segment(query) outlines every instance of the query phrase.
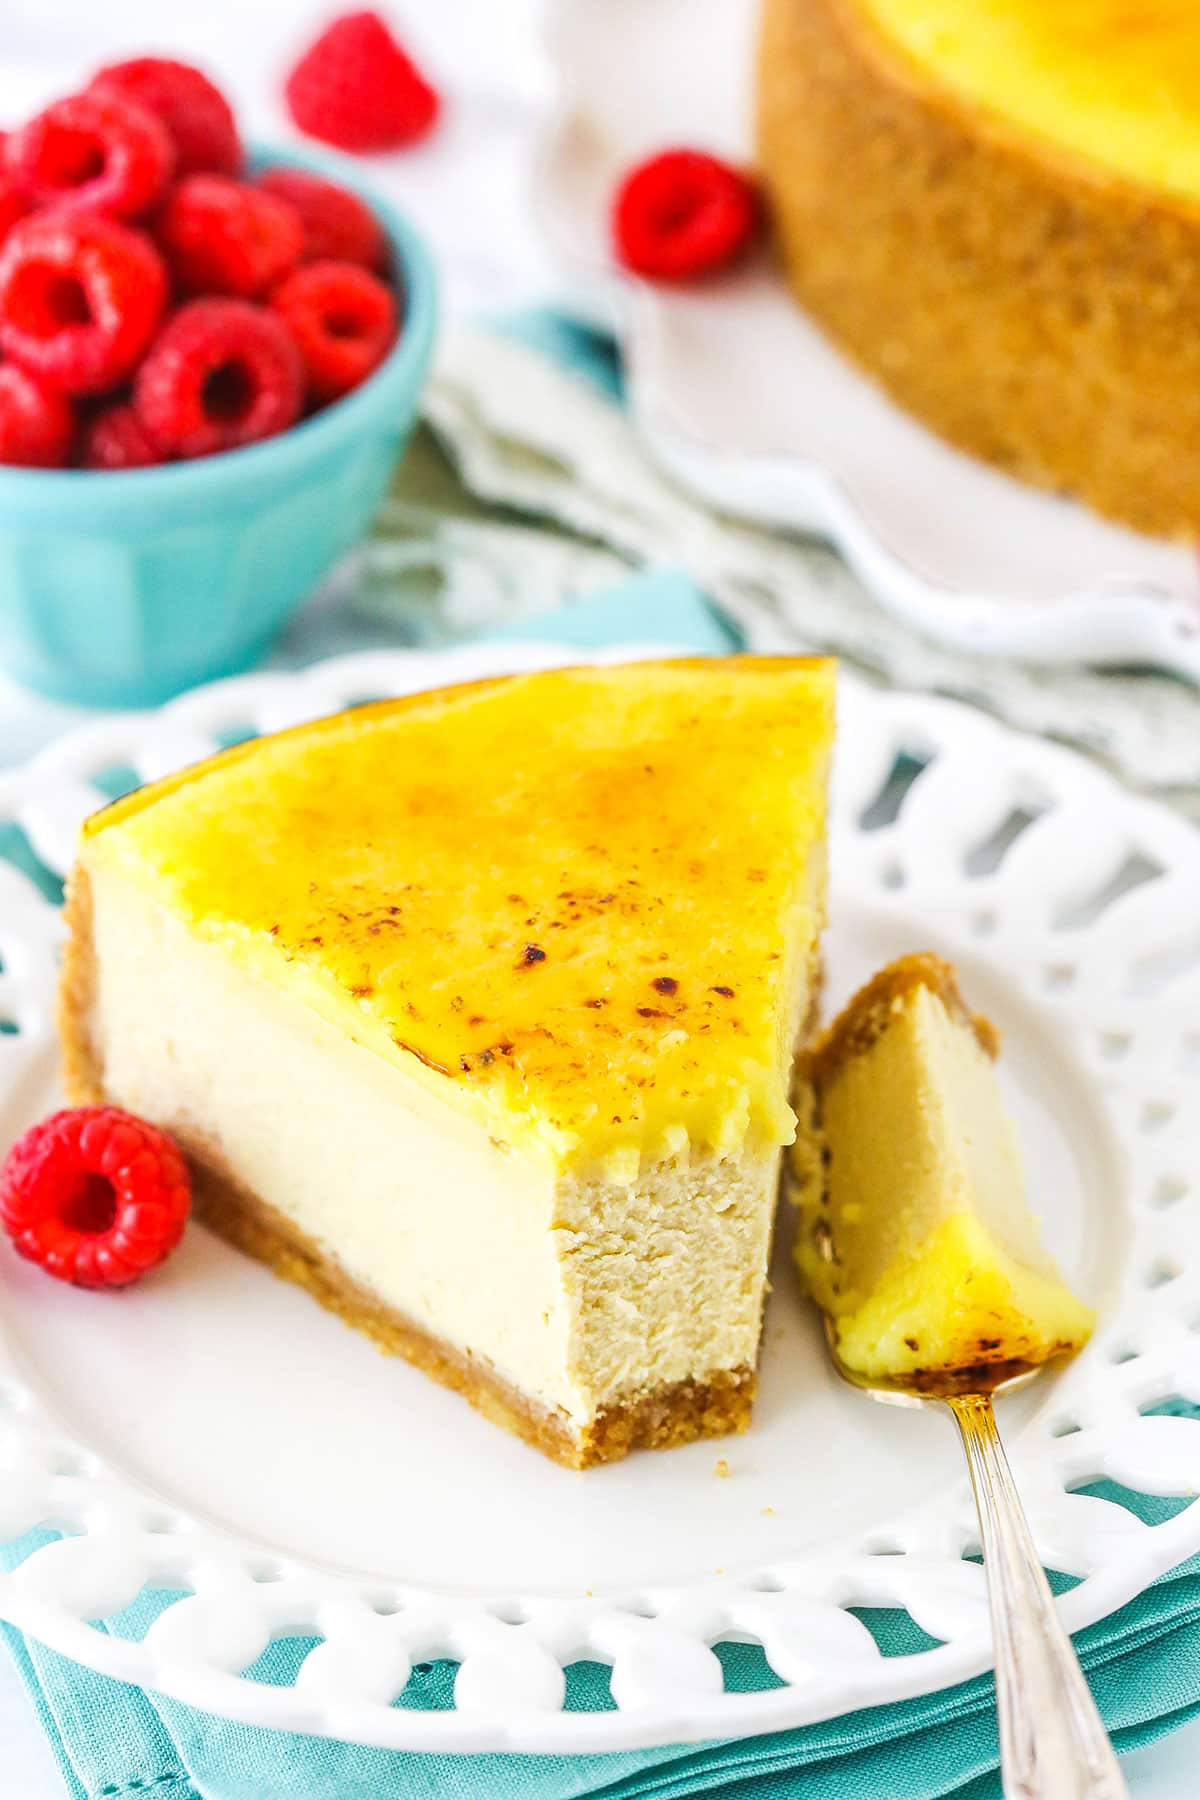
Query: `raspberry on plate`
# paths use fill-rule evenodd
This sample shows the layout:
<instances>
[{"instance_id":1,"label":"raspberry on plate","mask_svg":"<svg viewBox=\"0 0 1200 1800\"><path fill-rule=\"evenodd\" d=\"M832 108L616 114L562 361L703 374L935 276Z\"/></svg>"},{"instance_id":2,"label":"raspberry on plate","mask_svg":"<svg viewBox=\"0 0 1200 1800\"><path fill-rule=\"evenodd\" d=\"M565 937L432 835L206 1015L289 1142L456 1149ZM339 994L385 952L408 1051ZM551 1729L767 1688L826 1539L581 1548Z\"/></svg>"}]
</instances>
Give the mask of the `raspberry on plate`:
<instances>
[{"instance_id":1,"label":"raspberry on plate","mask_svg":"<svg viewBox=\"0 0 1200 1800\"><path fill-rule=\"evenodd\" d=\"M131 100L160 119L175 147L177 176L203 171L234 175L242 168L243 154L232 109L222 93L202 71L188 64L167 58L144 56L101 67L89 85L90 91L110 91Z\"/></svg>"},{"instance_id":2,"label":"raspberry on plate","mask_svg":"<svg viewBox=\"0 0 1200 1800\"><path fill-rule=\"evenodd\" d=\"M612 224L617 256L624 267L641 276L679 282L718 270L733 261L753 237L759 224L759 200L753 184L740 170L708 154L677 148L655 156L634 168L623 180L614 203Z\"/></svg>"},{"instance_id":3,"label":"raspberry on plate","mask_svg":"<svg viewBox=\"0 0 1200 1800\"><path fill-rule=\"evenodd\" d=\"M61 467L68 462L73 440L75 421L70 403L62 394L12 362L0 365L0 464L39 467Z\"/></svg>"},{"instance_id":4,"label":"raspberry on plate","mask_svg":"<svg viewBox=\"0 0 1200 1800\"><path fill-rule=\"evenodd\" d=\"M179 1243L190 1211L190 1176L175 1142L159 1129L112 1106L91 1106L60 1111L29 1129L9 1152L0 1171L0 1222L19 1252L57 1278L87 1288L126 1286L162 1262Z\"/></svg>"},{"instance_id":5,"label":"raspberry on plate","mask_svg":"<svg viewBox=\"0 0 1200 1800\"><path fill-rule=\"evenodd\" d=\"M294 123L305 133L346 150L361 152L384 151L414 142L431 131L440 110L439 95L392 36L383 19L371 10L348 13L332 22L301 57L286 80L285 95Z\"/></svg>"},{"instance_id":6,"label":"raspberry on plate","mask_svg":"<svg viewBox=\"0 0 1200 1800\"><path fill-rule=\"evenodd\" d=\"M220 176L199 174L185 178L171 190L158 223L158 236L176 281L186 293L231 295L249 299L262 296L299 262L304 246L304 228L298 211L287 201L257 187Z\"/></svg>"},{"instance_id":7,"label":"raspberry on plate","mask_svg":"<svg viewBox=\"0 0 1200 1800\"><path fill-rule=\"evenodd\" d=\"M283 431L299 418L304 396L304 377L300 354L280 320L271 312L243 301L212 298L186 303L169 320L137 373L133 403L142 426L165 454L188 458L236 448Z\"/></svg>"},{"instance_id":8,"label":"raspberry on plate","mask_svg":"<svg viewBox=\"0 0 1200 1800\"><path fill-rule=\"evenodd\" d=\"M84 427L79 460L82 466L89 469L115 471L151 466L161 463L164 459L156 444L152 441L131 405L118 403L105 407L91 418Z\"/></svg>"},{"instance_id":9,"label":"raspberry on plate","mask_svg":"<svg viewBox=\"0 0 1200 1800\"><path fill-rule=\"evenodd\" d=\"M257 176L257 185L291 204L300 216L304 230L303 261L331 259L359 264L375 273L383 273L387 265L387 242L382 226L366 203L345 188L307 171L291 168L271 168Z\"/></svg>"},{"instance_id":10,"label":"raspberry on plate","mask_svg":"<svg viewBox=\"0 0 1200 1800\"><path fill-rule=\"evenodd\" d=\"M117 94L88 92L60 99L10 135L4 149L6 168L28 190L37 204L99 212L123 219L135 219L146 213L162 195L173 170L174 151L165 127L154 114Z\"/></svg>"},{"instance_id":11,"label":"raspberry on plate","mask_svg":"<svg viewBox=\"0 0 1200 1800\"><path fill-rule=\"evenodd\" d=\"M331 401L358 386L382 361L396 337L397 313L394 292L375 276L355 264L327 260L304 265L287 278L273 293L270 304L294 338L305 365L310 393L319 401Z\"/></svg>"},{"instance_id":12,"label":"raspberry on plate","mask_svg":"<svg viewBox=\"0 0 1200 1800\"><path fill-rule=\"evenodd\" d=\"M18 221L0 249L0 347L10 357L68 394L96 393L119 384L132 373L159 325L167 300L167 272L152 242L142 233L103 216L52 209Z\"/></svg>"}]
</instances>

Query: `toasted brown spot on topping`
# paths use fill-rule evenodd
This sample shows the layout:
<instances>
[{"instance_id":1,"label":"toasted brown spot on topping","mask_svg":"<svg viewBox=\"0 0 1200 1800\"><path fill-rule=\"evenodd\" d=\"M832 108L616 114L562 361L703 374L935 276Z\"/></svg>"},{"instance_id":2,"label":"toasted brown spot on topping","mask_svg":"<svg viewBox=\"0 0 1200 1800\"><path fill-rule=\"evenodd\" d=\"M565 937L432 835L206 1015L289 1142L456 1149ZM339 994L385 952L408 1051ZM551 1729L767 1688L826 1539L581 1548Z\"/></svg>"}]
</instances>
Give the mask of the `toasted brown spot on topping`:
<instances>
[{"instance_id":1,"label":"toasted brown spot on topping","mask_svg":"<svg viewBox=\"0 0 1200 1800\"><path fill-rule=\"evenodd\" d=\"M472 1067L471 1058L464 1054L459 1056L459 1068L464 1072L470 1072Z\"/></svg>"},{"instance_id":2,"label":"toasted brown spot on topping","mask_svg":"<svg viewBox=\"0 0 1200 1800\"><path fill-rule=\"evenodd\" d=\"M649 1007L639 1007L636 1009L638 1016L648 1019L656 1019L668 1017L662 1010Z\"/></svg>"},{"instance_id":3,"label":"toasted brown spot on topping","mask_svg":"<svg viewBox=\"0 0 1200 1800\"><path fill-rule=\"evenodd\" d=\"M518 967L535 965L546 960L546 951L537 945L532 943L526 943L521 959L516 966Z\"/></svg>"},{"instance_id":4,"label":"toasted brown spot on topping","mask_svg":"<svg viewBox=\"0 0 1200 1800\"><path fill-rule=\"evenodd\" d=\"M373 994L374 990L372 984L360 984L350 987L350 993L352 998L359 1000L367 998Z\"/></svg>"},{"instance_id":5,"label":"toasted brown spot on topping","mask_svg":"<svg viewBox=\"0 0 1200 1800\"><path fill-rule=\"evenodd\" d=\"M597 1009L603 1008L607 1004L607 1000L603 998L593 998L588 1000L584 1003L588 1008Z\"/></svg>"},{"instance_id":6,"label":"toasted brown spot on topping","mask_svg":"<svg viewBox=\"0 0 1200 1800\"><path fill-rule=\"evenodd\" d=\"M729 999L735 998L735 990L731 987L724 985L715 985L709 990Z\"/></svg>"},{"instance_id":7,"label":"toasted brown spot on topping","mask_svg":"<svg viewBox=\"0 0 1200 1800\"><path fill-rule=\"evenodd\" d=\"M273 923L268 929L268 934L274 937L279 936L280 926L278 923Z\"/></svg>"},{"instance_id":8,"label":"toasted brown spot on topping","mask_svg":"<svg viewBox=\"0 0 1200 1800\"><path fill-rule=\"evenodd\" d=\"M907 1336L904 1340L905 1345L911 1351L916 1353L919 1349L919 1341L914 1337Z\"/></svg>"},{"instance_id":9,"label":"toasted brown spot on topping","mask_svg":"<svg viewBox=\"0 0 1200 1800\"><path fill-rule=\"evenodd\" d=\"M768 878L765 870L753 868L746 871L748 881L758 883L765 882Z\"/></svg>"},{"instance_id":10,"label":"toasted brown spot on topping","mask_svg":"<svg viewBox=\"0 0 1200 1800\"><path fill-rule=\"evenodd\" d=\"M679 985L676 978L664 975L655 978L652 984L659 993L666 995L672 995L676 993Z\"/></svg>"}]
</instances>

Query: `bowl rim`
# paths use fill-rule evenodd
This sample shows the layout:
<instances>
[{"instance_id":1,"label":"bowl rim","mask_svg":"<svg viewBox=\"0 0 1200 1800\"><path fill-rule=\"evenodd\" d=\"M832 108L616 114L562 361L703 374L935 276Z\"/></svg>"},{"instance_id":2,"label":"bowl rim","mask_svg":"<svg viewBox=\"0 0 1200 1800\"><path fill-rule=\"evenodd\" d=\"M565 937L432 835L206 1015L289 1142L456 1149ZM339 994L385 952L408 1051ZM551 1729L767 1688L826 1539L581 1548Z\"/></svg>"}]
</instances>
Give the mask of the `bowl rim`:
<instances>
[{"instance_id":1,"label":"bowl rim","mask_svg":"<svg viewBox=\"0 0 1200 1800\"><path fill-rule=\"evenodd\" d=\"M33 468L16 465L0 466L0 495L5 503L53 504L83 498L82 482L89 480L88 492L127 504L148 498L197 497L226 485L228 470L246 479L291 460L298 464L352 436L393 390L420 383L433 346L437 306L437 281L431 256L424 239L403 213L362 179L346 159L297 145L251 141L245 163L250 174L269 167L296 168L344 186L370 207L383 227L403 282L404 307L398 339L378 367L354 390L312 416L258 442L206 456L143 468L111 471L76 468Z\"/></svg>"}]
</instances>

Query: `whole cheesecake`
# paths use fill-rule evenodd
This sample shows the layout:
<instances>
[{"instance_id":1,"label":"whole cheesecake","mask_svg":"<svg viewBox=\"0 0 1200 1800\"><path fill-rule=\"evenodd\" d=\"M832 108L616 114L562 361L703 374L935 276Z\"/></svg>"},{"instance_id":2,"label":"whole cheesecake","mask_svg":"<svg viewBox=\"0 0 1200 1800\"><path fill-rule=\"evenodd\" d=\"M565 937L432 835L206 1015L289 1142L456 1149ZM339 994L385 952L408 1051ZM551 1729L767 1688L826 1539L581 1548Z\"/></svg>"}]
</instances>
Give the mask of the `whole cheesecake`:
<instances>
[{"instance_id":1,"label":"whole cheesecake","mask_svg":"<svg viewBox=\"0 0 1200 1800\"><path fill-rule=\"evenodd\" d=\"M819 660L743 657L564 671L498 680L372 705L234 748L113 804L87 822L70 888L62 1012L67 1089L73 1101L113 1101L171 1130L194 1166L198 1215L223 1235L564 1463L579 1465L745 1427L753 1398L780 1153L795 1128L788 1097L793 1049L812 1011L825 892L825 779L833 726L833 665Z\"/></svg>"},{"instance_id":2,"label":"whole cheesecake","mask_svg":"<svg viewBox=\"0 0 1200 1800\"><path fill-rule=\"evenodd\" d=\"M1104 514L1155 535L1196 535L1200 522L1200 10L1189 0L765 0L759 67L759 151L791 284L806 309L895 399L949 440L1030 482L1080 498Z\"/></svg>"}]
</instances>

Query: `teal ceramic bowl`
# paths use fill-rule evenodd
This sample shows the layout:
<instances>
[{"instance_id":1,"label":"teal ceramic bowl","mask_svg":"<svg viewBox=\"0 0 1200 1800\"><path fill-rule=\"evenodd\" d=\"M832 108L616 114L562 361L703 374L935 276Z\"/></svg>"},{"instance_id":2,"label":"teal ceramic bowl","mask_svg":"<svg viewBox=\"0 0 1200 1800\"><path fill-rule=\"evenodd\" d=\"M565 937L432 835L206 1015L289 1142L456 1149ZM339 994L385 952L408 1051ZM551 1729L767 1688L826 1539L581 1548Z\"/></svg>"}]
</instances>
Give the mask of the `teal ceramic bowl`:
<instances>
[{"instance_id":1,"label":"teal ceramic bowl","mask_svg":"<svg viewBox=\"0 0 1200 1800\"><path fill-rule=\"evenodd\" d=\"M304 167L352 188L371 205L387 231L404 297L402 331L387 359L357 391L283 434L240 450L161 468L114 473L0 468L0 667L27 686L61 699L105 706L146 706L209 679L243 670L257 662L291 612L368 529L414 422L434 339L435 283L429 256L416 234L394 210L331 158L263 150L252 164Z\"/></svg>"}]
</instances>

